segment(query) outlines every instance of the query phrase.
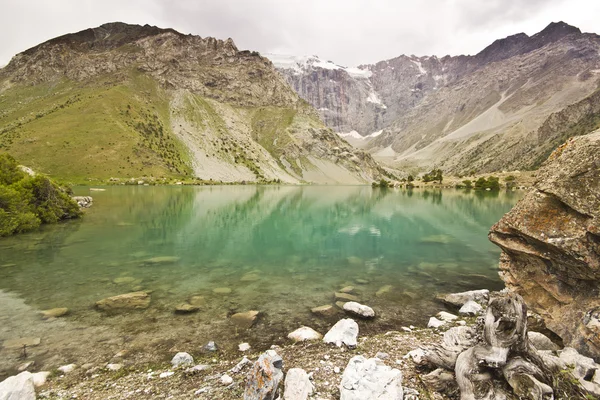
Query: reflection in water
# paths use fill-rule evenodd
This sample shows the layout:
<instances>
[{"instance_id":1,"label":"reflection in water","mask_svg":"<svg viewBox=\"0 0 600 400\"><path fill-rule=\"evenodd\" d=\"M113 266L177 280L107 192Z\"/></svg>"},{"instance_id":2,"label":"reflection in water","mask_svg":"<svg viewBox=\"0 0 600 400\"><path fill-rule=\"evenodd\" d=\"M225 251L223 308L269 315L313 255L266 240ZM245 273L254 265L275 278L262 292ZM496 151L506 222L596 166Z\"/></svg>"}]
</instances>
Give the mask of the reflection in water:
<instances>
[{"instance_id":1,"label":"reflection in water","mask_svg":"<svg viewBox=\"0 0 600 400\"><path fill-rule=\"evenodd\" d=\"M396 328L401 324L422 323L440 307L433 300L436 293L487 287L493 289L502 287L495 271L499 252L487 240L488 229L517 201L519 194L426 190L375 190L368 187L218 186L214 187L110 187L104 192L94 192L94 205L82 221L74 221L0 241L0 289L11 291L23 299L33 311L64 306L72 311L65 321L79 326L82 338L87 329L109 329L112 336L126 335L133 341L127 345L143 347L160 340L204 342L217 337L230 346L243 339L265 346L304 323L324 332L341 314L331 319L315 318L309 308L334 302L333 293L343 286L352 285L361 301L375 308L379 315L375 321L362 323L361 330L367 332ZM96 300L134 290L152 290L152 304L146 311L107 316L93 309ZM261 310L261 318L252 330L241 332L232 327L226 316L251 309ZM184 317L173 315L174 306L194 295L205 296L206 303L198 313ZM0 329L0 340L25 334ZM43 326L22 329L43 336L48 334ZM231 288L230 295L214 294L213 288ZM148 262L155 257L170 257L160 262ZM391 285L391 289L376 294L382 287ZM87 189L79 188L77 193L88 194Z\"/></svg>"}]
</instances>

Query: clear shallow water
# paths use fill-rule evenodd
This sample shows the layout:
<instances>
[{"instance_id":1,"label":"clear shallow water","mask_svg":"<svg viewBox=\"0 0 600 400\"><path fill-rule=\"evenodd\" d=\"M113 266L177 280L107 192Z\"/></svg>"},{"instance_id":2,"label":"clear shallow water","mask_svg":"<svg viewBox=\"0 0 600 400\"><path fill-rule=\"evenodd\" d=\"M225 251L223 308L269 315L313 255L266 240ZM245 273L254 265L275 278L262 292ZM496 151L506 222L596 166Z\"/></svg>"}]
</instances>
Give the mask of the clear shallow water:
<instances>
[{"instance_id":1,"label":"clear shallow water","mask_svg":"<svg viewBox=\"0 0 600 400\"><path fill-rule=\"evenodd\" d=\"M42 345L31 351L49 362L77 361L84 356L106 361L106 354L126 348L144 358L144 352L167 353L175 347L192 352L210 339L221 343L226 350L245 340L256 348L285 340L286 333L306 324L324 333L342 314L328 319L312 316L309 308L334 303L334 291L351 284L361 302L375 308L379 318L361 324L361 333L397 329L402 325L423 324L441 308L433 299L439 293L485 288L496 289L503 287L496 272L499 250L486 239L489 228L519 199L520 193L467 193L453 190L437 191L374 190L369 187L294 187L218 186L214 187L107 187L105 192L91 192L86 188L75 188L76 194L94 196L94 204L83 220L47 227L38 232L0 240L0 320L0 340L29 336L42 337ZM152 290L152 303L147 310L108 315L93 309L96 300L134 290ZM262 312L256 324L251 330L236 329L227 316L250 309ZM174 315L174 307L194 295L205 296L206 304L197 314ZM69 307L70 315L55 321L41 322L34 312L55 307ZM152 257L177 257L164 263L147 263ZM231 294L214 294L214 288L231 288ZM2 349L9 359L15 360L16 352ZM375 295L385 285L392 285L387 293ZM13 315L18 308L21 321Z\"/></svg>"}]
</instances>

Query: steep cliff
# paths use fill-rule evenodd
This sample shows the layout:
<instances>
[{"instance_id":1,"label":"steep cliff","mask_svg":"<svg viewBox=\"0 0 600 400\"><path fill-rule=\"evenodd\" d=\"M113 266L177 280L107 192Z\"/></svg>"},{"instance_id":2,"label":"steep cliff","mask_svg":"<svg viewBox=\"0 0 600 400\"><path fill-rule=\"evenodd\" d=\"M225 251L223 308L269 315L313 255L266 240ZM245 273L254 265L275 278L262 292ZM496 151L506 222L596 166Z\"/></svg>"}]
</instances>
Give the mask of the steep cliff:
<instances>
[{"instance_id":1,"label":"steep cliff","mask_svg":"<svg viewBox=\"0 0 600 400\"><path fill-rule=\"evenodd\" d=\"M39 171L71 179L147 176L184 176L225 181L339 182L356 184L380 178L379 166L366 154L353 148L323 125L314 109L299 97L275 70L270 62L255 52L239 51L231 39L223 40L182 34L171 29L113 23L50 40L15 56L0 74L0 147Z\"/></svg>"},{"instance_id":2,"label":"steep cliff","mask_svg":"<svg viewBox=\"0 0 600 400\"><path fill-rule=\"evenodd\" d=\"M589 356L600 358L600 150L600 130L591 134L573 138L555 150L539 171L532 191L527 195L490 230L489 239L502 248L500 263L501 276L508 288L522 295L530 308L542 315L548 328L561 337L566 344Z\"/></svg>"}]
</instances>

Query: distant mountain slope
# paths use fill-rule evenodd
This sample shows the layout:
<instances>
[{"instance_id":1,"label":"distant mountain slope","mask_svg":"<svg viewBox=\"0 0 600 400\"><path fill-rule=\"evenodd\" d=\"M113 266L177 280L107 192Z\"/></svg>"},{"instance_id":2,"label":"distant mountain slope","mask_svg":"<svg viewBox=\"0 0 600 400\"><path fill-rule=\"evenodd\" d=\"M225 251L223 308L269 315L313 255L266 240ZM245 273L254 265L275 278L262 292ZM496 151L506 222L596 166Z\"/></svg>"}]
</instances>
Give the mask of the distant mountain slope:
<instances>
[{"instance_id":1,"label":"distant mountain slope","mask_svg":"<svg viewBox=\"0 0 600 400\"><path fill-rule=\"evenodd\" d=\"M475 56L433 57L403 56L358 68L364 75L356 77L350 74L351 69L337 66L329 61L325 69L322 62L309 62L298 58L294 69L272 57L279 70L301 96L319 110L328 126L341 133L357 132L363 136L384 130L372 139L351 142L367 149L382 160L399 167L416 167L423 169L439 166L448 171L460 173L475 170L483 172L506 169L530 168L559 143L548 145L549 137L565 136L559 132L545 135L535 134L549 116L592 95L598 87L600 76L600 37L594 34L581 33L578 28L560 22L551 24L542 31L530 37L523 33L497 40ZM370 103L369 98L378 100Z\"/></svg>"},{"instance_id":2,"label":"distant mountain slope","mask_svg":"<svg viewBox=\"0 0 600 400\"><path fill-rule=\"evenodd\" d=\"M275 70L270 62L255 52L238 50L231 39L225 41L182 34L170 29L115 23L52 39L15 56L7 66L0 70L0 146L34 169L64 178L78 180L138 177L142 176L191 177L227 181L268 181L334 183L363 183L380 178L380 168L369 155L353 148L323 125L314 109L298 97Z\"/></svg>"}]
</instances>

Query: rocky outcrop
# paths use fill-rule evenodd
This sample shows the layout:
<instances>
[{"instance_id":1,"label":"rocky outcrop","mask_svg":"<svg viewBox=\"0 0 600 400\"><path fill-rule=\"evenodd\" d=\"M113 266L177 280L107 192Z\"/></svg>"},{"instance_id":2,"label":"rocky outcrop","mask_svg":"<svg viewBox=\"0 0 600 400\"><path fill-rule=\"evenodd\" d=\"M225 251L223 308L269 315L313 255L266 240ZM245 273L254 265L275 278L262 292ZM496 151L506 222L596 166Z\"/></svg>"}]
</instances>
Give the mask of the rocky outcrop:
<instances>
[{"instance_id":1,"label":"rocky outcrop","mask_svg":"<svg viewBox=\"0 0 600 400\"><path fill-rule=\"evenodd\" d=\"M500 274L509 289L523 296L529 307L542 316L548 328L561 337L565 345L575 348L584 355L600 359L600 299L599 294L600 262L600 130L591 134L571 139L556 150L537 173L537 180L530 192L490 230L489 239L502 248L500 263Z\"/></svg>"}]
</instances>

